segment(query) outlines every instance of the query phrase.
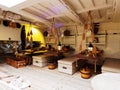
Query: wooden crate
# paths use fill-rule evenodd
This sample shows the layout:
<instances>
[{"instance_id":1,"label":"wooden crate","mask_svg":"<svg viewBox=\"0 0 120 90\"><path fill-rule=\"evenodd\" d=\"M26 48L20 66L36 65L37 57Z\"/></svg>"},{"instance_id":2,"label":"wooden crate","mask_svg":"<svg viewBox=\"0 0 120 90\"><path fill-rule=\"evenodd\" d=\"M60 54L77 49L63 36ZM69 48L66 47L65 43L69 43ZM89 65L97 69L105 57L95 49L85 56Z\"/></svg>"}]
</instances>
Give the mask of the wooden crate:
<instances>
[{"instance_id":1,"label":"wooden crate","mask_svg":"<svg viewBox=\"0 0 120 90\"><path fill-rule=\"evenodd\" d=\"M16 68L18 68L22 67L26 65L25 60L26 59L21 59L14 57L15 58L11 57L7 57L6 59L6 63Z\"/></svg>"},{"instance_id":2,"label":"wooden crate","mask_svg":"<svg viewBox=\"0 0 120 90\"><path fill-rule=\"evenodd\" d=\"M48 58L47 57L49 56L45 55L40 55L36 56L33 56L33 65L41 67L47 66L48 64Z\"/></svg>"}]
</instances>

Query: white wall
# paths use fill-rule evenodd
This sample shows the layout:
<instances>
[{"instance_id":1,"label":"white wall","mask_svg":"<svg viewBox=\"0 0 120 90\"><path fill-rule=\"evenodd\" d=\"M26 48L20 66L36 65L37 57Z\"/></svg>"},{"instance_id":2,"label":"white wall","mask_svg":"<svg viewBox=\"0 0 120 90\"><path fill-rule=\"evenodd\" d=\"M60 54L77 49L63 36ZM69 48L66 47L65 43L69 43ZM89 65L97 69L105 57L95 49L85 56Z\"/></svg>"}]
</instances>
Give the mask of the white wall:
<instances>
[{"instance_id":1,"label":"white wall","mask_svg":"<svg viewBox=\"0 0 120 90\"><path fill-rule=\"evenodd\" d=\"M0 40L9 40L7 39L11 38L11 40L16 40L20 41L20 38L21 28L18 29L18 28L7 27L2 25L2 22L0 25Z\"/></svg>"},{"instance_id":2,"label":"white wall","mask_svg":"<svg viewBox=\"0 0 120 90\"><path fill-rule=\"evenodd\" d=\"M107 57L116 58L120 58L120 23L104 23L100 24L100 25L98 34L99 33L105 33L105 31L109 34L107 35L106 36L106 44L102 46L101 45L101 49L105 50L104 51L104 56ZM71 34L76 34L74 33L80 34L76 36L76 45L73 45L74 48L76 48L76 51L79 52L79 48L82 37L82 33L84 29L84 27L82 26L76 26L78 27L74 26L70 26L62 28L60 28L62 29L60 30L67 29L71 30ZM84 50L86 47L85 41L83 41L83 46L82 44ZM116 34L111 34L113 33L118 33Z\"/></svg>"},{"instance_id":3,"label":"white wall","mask_svg":"<svg viewBox=\"0 0 120 90\"><path fill-rule=\"evenodd\" d=\"M107 37L107 43L106 47L104 51L105 51L104 55L107 57L116 58L120 58L120 23L102 23L100 26L100 30L101 32L105 30L106 30L108 34ZM113 33L117 33L118 34L113 34Z\"/></svg>"}]
</instances>

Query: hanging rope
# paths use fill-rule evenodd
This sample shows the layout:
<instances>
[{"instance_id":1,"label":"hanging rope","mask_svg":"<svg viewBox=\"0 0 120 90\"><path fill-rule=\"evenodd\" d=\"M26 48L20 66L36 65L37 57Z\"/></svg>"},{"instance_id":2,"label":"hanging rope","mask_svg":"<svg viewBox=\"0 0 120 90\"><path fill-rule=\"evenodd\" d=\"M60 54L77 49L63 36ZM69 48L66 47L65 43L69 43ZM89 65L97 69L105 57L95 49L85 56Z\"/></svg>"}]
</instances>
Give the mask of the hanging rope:
<instances>
[{"instance_id":1,"label":"hanging rope","mask_svg":"<svg viewBox=\"0 0 120 90\"><path fill-rule=\"evenodd\" d=\"M82 51L82 40L81 40L79 48L79 51Z\"/></svg>"},{"instance_id":2,"label":"hanging rope","mask_svg":"<svg viewBox=\"0 0 120 90\"><path fill-rule=\"evenodd\" d=\"M87 28L87 23L86 25L85 23L83 32L82 36L82 40L85 40L85 32Z\"/></svg>"},{"instance_id":3,"label":"hanging rope","mask_svg":"<svg viewBox=\"0 0 120 90\"><path fill-rule=\"evenodd\" d=\"M90 21L90 26L91 34L92 42L95 40L94 27L92 16L90 10L88 13ZM92 52L94 55L95 58L97 53L97 49L96 45L93 45L93 49Z\"/></svg>"},{"instance_id":4,"label":"hanging rope","mask_svg":"<svg viewBox=\"0 0 120 90\"><path fill-rule=\"evenodd\" d=\"M80 44L79 51L82 51L82 43L85 39L86 35L85 37L85 32L87 28L87 23L86 25L85 23L84 28L82 35L82 38Z\"/></svg>"},{"instance_id":5,"label":"hanging rope","mask_svg":"<svg viewBox=\"0 0 120 90\"><path fill-rule=\"evenodd\" d=\"M90 24L89 30L91 30L91 32L92 42L93 42L95 38L94 31L94 26L92 17L91 12L90 10L88 13Z\"/></svg>"},{"instance_id":6,"label":"hanging rope","mask_svg":"<svg viewBox=\"0 0 120 90\"><path fill-rule=\"evenodd\" d=\"M55 22L53 17L52 29L52 32L55 38L53 39L55 39L55 43L57 43L58 39L58 35L56 30L55 27Z\"/></svg>"}]
</instances>

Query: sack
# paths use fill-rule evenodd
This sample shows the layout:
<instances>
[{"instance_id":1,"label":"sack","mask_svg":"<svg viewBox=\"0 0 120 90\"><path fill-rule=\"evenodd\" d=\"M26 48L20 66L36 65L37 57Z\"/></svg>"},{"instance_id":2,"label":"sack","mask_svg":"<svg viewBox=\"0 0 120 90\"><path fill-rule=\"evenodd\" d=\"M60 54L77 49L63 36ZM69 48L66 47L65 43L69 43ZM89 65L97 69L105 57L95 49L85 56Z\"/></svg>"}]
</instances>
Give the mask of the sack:
<instances>
[{"instance_id":1,"label":"sack","mask_svg":"<svg viewBox=\"0 0 120 90\"><path fill-rule=\"evenodd\" d=\"M70 36L70 31L69 30L65 30L64 32L64 36Z\"/></svg>"},{"instance_id":2,"label":"sack","mask_svg":"<svg viewBox=\"0 0 120 90\"><path fill-rule=\"evenodd\" d=\"M20 23L16 23L16 26L17 28L21 28L21 24Z\"/></svg>"},{"instance_id":3,"label":"sack","mask_svg":"<svg viewBox=\"0 0 120 90\"><path fill-rule=\"evenodd\" d=\"M87 30L86 35L88 37L90 37L92 33L91 30Z\"/></svg>"},{"instance_id":4,"label":"sack","mask_svg":"<svg viewBox=\"0 0 120 90\"><path fill-rule=\"evenodd\" d=\"M99 23L94 23L94 34L97 34L99 30Z\"/></svg>"},{"instance_id":5,"label":"sack","mask_svg":"<svg viewBox=\"0 0 120 90\"><path fill-rule=\"evenodd\" d=\"M46 31L44 31L43 35L46 36L48 35L48 32Z\"/></svg>"},{"instance_id":6,"label":"sack","mask_svg":"<svg viewBox=\"0 0 120 90\"><path fill-rule=\"evenodd\" d=\"M7 20L3 20L3 25L5 26L9 26L9 21Z\"/></svg>"}]
</instances>

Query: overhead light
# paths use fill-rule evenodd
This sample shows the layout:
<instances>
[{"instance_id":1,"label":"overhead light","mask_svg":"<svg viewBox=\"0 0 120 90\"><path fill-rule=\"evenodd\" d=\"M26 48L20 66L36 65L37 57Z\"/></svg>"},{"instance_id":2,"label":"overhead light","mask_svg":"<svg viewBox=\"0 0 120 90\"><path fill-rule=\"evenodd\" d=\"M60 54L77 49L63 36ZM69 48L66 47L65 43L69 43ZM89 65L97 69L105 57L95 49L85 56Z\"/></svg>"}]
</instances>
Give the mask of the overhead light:
<instances>
[{"instance_id":1,"label":"overhead light","mask_svg":"<svg viewBox=\"0 0 120 90\"><path fill-rule=\"evenodd\" d=\"M21 3L27 0L11 0L13 1L9 0L0 0L0 5L2 5L8 7L12 7Z\"/></svg>"}]
</instances>

